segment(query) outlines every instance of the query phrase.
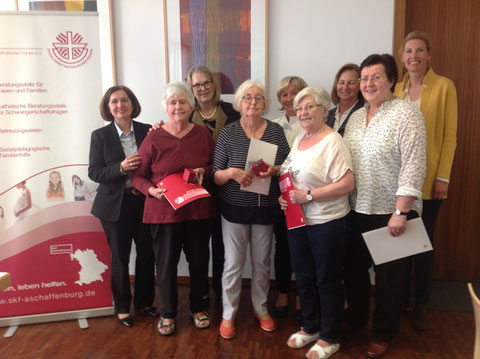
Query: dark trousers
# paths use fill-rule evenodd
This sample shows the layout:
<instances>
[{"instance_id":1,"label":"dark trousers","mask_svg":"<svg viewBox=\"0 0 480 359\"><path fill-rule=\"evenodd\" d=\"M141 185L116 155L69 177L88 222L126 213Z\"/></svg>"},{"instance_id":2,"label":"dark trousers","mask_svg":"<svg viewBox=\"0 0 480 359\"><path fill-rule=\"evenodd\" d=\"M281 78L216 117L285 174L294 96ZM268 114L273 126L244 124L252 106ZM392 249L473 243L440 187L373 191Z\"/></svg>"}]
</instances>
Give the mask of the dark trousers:
<instances>
[{"instance_id":1,"label":"dark trousers","mask_svg":"<svg viewBox=\"0 0 480 359\"><path fill-rule=\"evenodd\" d=\"M117 313L129 313L131 300L129 269L129 261L132 243L132 239L135 241L137 255L135 265L134 305L137 307L148 307L152 305L154 298L154 256L152 244L152 238L150 233L149 226L142 222L144 201L145 197L142 195L135 195L126 190L124 195L119 219L115 222L105 221L101 221L111 253L111 286L115 309Z\"/></svg>"},{"instance_id":2,"label":"dark trousers","mask_svg":"<svg viewBox=\"0 0 480 359\"><path fill-rule=\"evenodd\" d=\"M280 293L289 293L292 274L292 269L289 250L287 232L286 220L284 215L281 215L274 226L275 242L275 251L274 262L276 282L277 291Z\"/></svg>"},{"instance_id":3,"label":"dark trousers","mask_svg":"<svg viewBox=\"0 0 480 359\"><path fill-rule=\"evenodd\" d=\"M344 281L346 289L348 306L346 321L350 324L357 326L365 325L368 319L370 282L368 270L372 263L371 257L361 234L365 232L387 226L391 215L367 215L353 212L352 225L352 235L345 258L344 271ZM390 341L397 332L400 318L403 311L407 290L407 280L409 272L410 257L400 259L375 266L375 309L373 317L372 338L378 341ZM415 219L419 215L412 211L407 219Z\"/></svg>"},{"instance_id":4,"label":"dark trousers","mask_svg":"<svg viewBox=\"0 0 480 359\"><path fill-rule=\"evenodd\" d=\"M214 219L213 223L212 238L212 280L212 284L217 300L221 299L222 293L222 278L224 266L225 257L225 253L222 232L222 224L220 212L219 210L218 213Z\"/></svg>"},{"instance_id":5,"label":"dark trousers","mask_svg":"<svg viewBox=\"0 0 480 359\"><path fill-rule=\"evenodd\" d=\"M177 268L182 248L184 252L189 266L190 282L190 309L191 313L198 313L205 309L202 298L208 289L208 271L210 227L212 223L211 219L205 219L203 220L189 220L175 223L157 224L152 224L152 233L157 273L157 280L163 307L162 308L162 315L166 318L175 318L177 313L178 298L177 285Z\"/></svg>"},{"instance_id":6,"label":"dark trousers","mask_svg":"<svg viewBox=\"0 0 480 359\"><path fill-rule=\"evenodd\" d=\"M297 281L297 289L300 299L303 322L303 330L310 334L320 331L320 338L332 343L338 343L341 337L344 299L344 292L342 282L342 267L344 256L344 251L348 228L348 221L346 217L321 224L302 227L288 231L288 239L293 270Z\"/></svg>"},{"instance_id":7,"label":"dark trousers","mask_svg":"<svg viewBox=\"0 0 480 359\"><path fill-rule=\"evenodd\" d=\"M428 303L431 291L431 284L434 266L434 251L423 252L412 257L412 262L414 273L414 289L415 303L424 305ZM443 202L442 200L424 200L423 203L422 219L433 248L435 225L439 212L440 208Z\"/></svg>"}]
</instances>

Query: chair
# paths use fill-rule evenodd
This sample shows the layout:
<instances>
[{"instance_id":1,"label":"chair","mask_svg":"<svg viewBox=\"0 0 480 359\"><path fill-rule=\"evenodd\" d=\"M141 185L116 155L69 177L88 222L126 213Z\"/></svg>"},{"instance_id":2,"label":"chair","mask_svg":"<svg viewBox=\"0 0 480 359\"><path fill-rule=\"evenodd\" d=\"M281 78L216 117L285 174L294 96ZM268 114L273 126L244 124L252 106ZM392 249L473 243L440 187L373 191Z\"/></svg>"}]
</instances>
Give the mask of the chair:
<instances>
[{"instance_id":1,"label":"chair","mask_svg":"<svg viewBox=\"0 0 480 359\"><path fill-rule=\"evenodd\" d=\"M470 294L474 311L475 323L475 338L474 353L473 358L476 359L480 359L480 300L475 293L473 287L471 283L467 284Z\"/></svg>"}]
</instances>

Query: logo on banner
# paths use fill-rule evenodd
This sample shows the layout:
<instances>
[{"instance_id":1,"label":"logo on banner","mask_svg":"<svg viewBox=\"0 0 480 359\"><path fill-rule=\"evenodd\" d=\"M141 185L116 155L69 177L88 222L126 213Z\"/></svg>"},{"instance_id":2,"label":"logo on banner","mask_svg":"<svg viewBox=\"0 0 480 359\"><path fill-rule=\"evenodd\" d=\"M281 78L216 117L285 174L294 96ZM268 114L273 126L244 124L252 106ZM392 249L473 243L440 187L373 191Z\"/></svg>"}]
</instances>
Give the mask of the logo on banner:
<instances>
[{"instance_id":1,"label":"logo on banner","mask_svg":"<svg viewBox=\"0 0 480 359\"><path fill-rule=\"evenodd\" d=\"M86 64L92 55L93 50L87 47L88 43L83 41L83 37L78 33L74 34L70 31L67 31L66 34L62 33L58 34L56 38L57 42L52 42L52 47L47 50L52 60L59 65L66 68L77 68Z\"/></svg>"}]
</instances>

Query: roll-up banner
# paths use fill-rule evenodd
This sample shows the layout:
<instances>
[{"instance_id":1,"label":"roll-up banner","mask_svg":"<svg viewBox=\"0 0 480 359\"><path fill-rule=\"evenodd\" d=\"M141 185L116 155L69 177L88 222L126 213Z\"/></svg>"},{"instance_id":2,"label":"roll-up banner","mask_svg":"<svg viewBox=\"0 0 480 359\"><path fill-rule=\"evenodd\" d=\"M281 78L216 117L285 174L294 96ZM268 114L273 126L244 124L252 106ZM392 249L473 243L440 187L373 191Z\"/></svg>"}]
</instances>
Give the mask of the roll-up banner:
<instances>
[{"instance_id":1,"label":"roll-up banner","mask_svg":"<svg viewBox=\"0 0 480 359\"><path fill-rule=\"evenodd\" d=\"M96 184L90 181L87 175L90 135L93 130L103 125L99 112L99 104L102 94L98 15L94 13L37 13L21 12L17 13L0 13L0 271L11 273L11 286L0 293L0 326L108 315L113 312L110 285L110 254L100 222L89 213L96 191Z\"/></svg>"}]
</instances>

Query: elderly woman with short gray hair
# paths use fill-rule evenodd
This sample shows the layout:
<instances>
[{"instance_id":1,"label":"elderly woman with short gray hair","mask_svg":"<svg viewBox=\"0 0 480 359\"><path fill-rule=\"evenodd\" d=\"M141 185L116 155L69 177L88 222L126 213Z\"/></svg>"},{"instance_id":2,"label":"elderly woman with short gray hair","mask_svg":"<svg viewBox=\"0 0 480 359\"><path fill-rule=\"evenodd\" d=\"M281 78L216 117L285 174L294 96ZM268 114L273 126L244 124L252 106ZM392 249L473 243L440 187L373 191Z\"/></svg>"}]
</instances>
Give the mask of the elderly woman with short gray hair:
<instances>
[{"instance_id":1,"label":"elderly woman with short gray hair","mask_svg":"<svg viewBox=\"0 0 480 359\"><path fill-rule=\"evenodd\" d=\"M280 212L277 200L279 193L278 181L272 178L267 195L244 191L240 187L251 185L253 177L251 171L245 171L247 157L251 140L256 139L278 146L274 163L267 164L267 170L260 174L262 178L278 176L279 167L289 153L289 147L282 128L277 124L263 118L262 114L267 110L268 102L263 85L253 80L247 80L239 86L234 99L234 108L240 112L241 116L240 120L226 126L221 130L216 146L213 166L214 180L218 187L218 196L222 219L222 227L225 250L225 262L222 280L223 294L223 318L220 328L220 333L223 338L230 339L235 336L234 321L239 304L242 282L242 274L246 258L247 249L249 245L252 265L251 293L254 315L259 320L261 328L266 331L275 331L275 323L267 311L267 301L270 279L269 273L273 226Z\"/></svg>"},{"instance_id":2,"label":"elderly woman with short gray hair","mask_svg":"<svg viewBox=\"0 0 480 359\"><path fill-rule=\"evenodd\" d=\"M330 103L329 96L325 90L307 87L298 93L293 102L297 118L305 133L295 139L290 153L281 168L281 174L290 173L294 187L288 194L292 203L301 205L307 226L287 230L292 266L296 278L297 290L300 298L303 326L299 331L290 336L286 344L291 348L301 348L315 342L307 353L307 358L328 358L339 350L341 333L344 298L342 280L342 267L348 227L348 215L350 211L348 195L355 187L350 154L340 135L326 124L326 117ZM282 209L287 209L288 203L280 195L279 200Z\"/></svg>"},{"instance_id":3,"label":"elderly woman with short gray hair","mask_svg":"<svg viewBox=\"0 0 480 359\"><path fill-rule=\"evenodd\" d=\"M189 118L195 102L193 94L181 83L170 83L165 88L162 102L170 119L158 129L146 137L139 150L142 161L137 171L132 174L132 184L146 196L143 221L151 225L157 272L157 279L162 302L162 316L158 324L158 330L161 335L172 335L175 331L175 320L178 302L177 285L177 267L182 248L189 264L190 276L190 312L195 328L204 329L210 326L210 320L202 299L208 284L209 241L211 220L215 213L215 204L212 197L198 199L174 210L164 196L165 189L156 186L159 181L171 174L183 172L185 168L194 169L201 184L209 191L209 181L214 151L214 140L207 129L189 122Z\"/></svg>"}]
</instances>

